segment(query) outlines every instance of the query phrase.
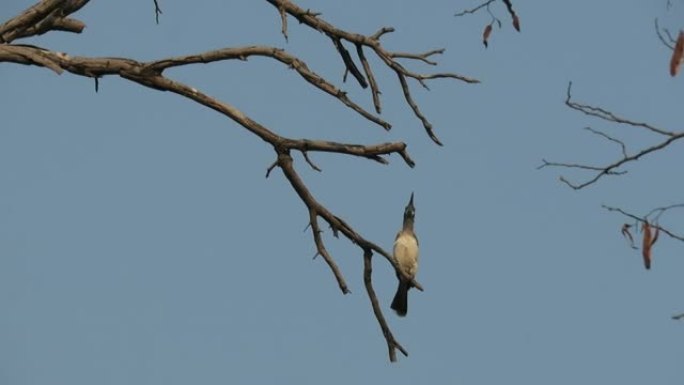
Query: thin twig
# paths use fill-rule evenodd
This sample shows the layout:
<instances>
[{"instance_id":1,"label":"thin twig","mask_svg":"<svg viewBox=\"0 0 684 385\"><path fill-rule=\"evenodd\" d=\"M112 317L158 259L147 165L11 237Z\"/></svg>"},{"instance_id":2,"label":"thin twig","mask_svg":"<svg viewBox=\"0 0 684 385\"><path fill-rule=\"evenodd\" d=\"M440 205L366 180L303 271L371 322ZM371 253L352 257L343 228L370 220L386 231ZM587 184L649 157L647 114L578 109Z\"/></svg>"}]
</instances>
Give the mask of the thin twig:
<instances>
[{"instance_id":1,"label":"thin twig","mask_svg":"<svg viewBox=\"0 0 684 385\"><path fill-rule=\"evenodd\" d=\"M616 143L621 146L621 150L624 157L628 157L627 152L626 145L622 141L612 137L609 135L601 131L594 129L590 127L585 127L585 129L610 141Z\"/></svg>"},{"instance_id":2,"label":"thin twig","mask_svg":"<svg viewBox=\"0 0 684 385\"><path fill-rule=\"evenodd\" d=\"M664 39L666 38L662 35L661 30L659 26L658 18L655 18L655 27L656 33L661 42L672 51L674 48L675 41L674 40L667 29L662 29L667 33L670 40L669 42Z\"/></svg>"},{"instance_id":3,"label":"thin twig","mask_svg":"<svg viewBox=\"0 0 684 385\"><path fill-rule=\"evenodd\" d=\"M496 0L489 0L485 2L472 9L467 9L463 11L459 12L454 15L455 17L459 17L463 16L467 14L473 14L485 7L487 7Z\"/></svg>"},{"instance_id":4,"label":"thin twig","mask_svg":"<svg viewBox=\"0 0 684 385\"><path fill-rule=\"evenodd\" d=\"M281 17L281 32L284 37L286 41L289 41L288 34L287 30L288 30L287 18L287 14L284 9L282 7L278 9Z\"/></svg>"},{"instance_id":5,"label":"thin twig","mask_svg":"<svg viewBox=\"0 0 684 385\"><path fill-rule=\"evenodd\" d=\"M311 167L311 168L315 170L315 171L322 172L322 170L311 161L308 155L308 152L306 151L302 151L303 156L306 161Z\"/></svg>"},{"instance_id":6,"label":"thin twig","mask_svg":"<svg viewBox=\"0 0 684 385\"><path fill-rule=\"evenodd\" d=\"M357 43L357 54L362 64L365 73L370 85L373 102L376 111L379 115L381 112L380 91L376 80L373 74L372 70L368 61L365 56L363 49L363 45Z\"/></svg>"},{"instance_id":7,"label":"thin twig","mask_svg":"<svg viewBox=\"0 0 684 385\"><path fill-rule=\"evenodd\" d=\"M407 83L405 77L405 75L401 73L397 73L399 78L403 93L407 102L413 111L416 116L420 119L429 137L437 144L441 146L443 145L434 133L432 125L427 119L421 112L417 104L413 100Z\"/></svg>"},{"instance_id":8,"label":"thin twig","mask_svg":"<svg viewBox=\"0 0 684 385\"><path fill-rule=\"evenodd\" d=\"M163 13L159 5L158 0L154 0L155 12L155 16L156 24L159 24L159 16Z\"/></svg>"},{"instance_id":9,"label":"thin twig","mask_svg":"<svg viewBox=\"0 0 684 385\"><path fill-rule=\"evenodd\" d=\"M317 214L315 209L309 208L310 220L310 225L317 250L318 255L321 255L330 268L337 282L339 287L343 294L349 294L350 292L342 273L336 263L327 250L323 242L321 235L321 231L318 224Z\"/></svg>"}]
</instances>

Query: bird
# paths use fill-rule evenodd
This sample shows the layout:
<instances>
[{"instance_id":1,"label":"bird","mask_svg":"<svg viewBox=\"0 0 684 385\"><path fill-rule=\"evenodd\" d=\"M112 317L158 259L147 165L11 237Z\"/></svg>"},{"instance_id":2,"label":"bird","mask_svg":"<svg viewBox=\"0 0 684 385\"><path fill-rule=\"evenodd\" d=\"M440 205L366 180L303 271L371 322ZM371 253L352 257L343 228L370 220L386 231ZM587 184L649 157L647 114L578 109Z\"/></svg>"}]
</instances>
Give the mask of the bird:
<instances>
[{"instance_id":1,"label":"bird","mask_svg":"<svg viewBox=\"0 0 684 385\"><path fill-rule=\"evenodd\" d=\"M415 277L418 269L419 249L419 244L418 239L414 231L415 208L413 202L415 194L411 193L410 200L404 211L403 222L402 228L396 236L393 248L393 257L397 266L397 277L399 281L397 290L390 307L401 317L406 316L408 308L407 304L408 298L408 292L411 287L411 282Z\"/></svg>"}]
</instances>

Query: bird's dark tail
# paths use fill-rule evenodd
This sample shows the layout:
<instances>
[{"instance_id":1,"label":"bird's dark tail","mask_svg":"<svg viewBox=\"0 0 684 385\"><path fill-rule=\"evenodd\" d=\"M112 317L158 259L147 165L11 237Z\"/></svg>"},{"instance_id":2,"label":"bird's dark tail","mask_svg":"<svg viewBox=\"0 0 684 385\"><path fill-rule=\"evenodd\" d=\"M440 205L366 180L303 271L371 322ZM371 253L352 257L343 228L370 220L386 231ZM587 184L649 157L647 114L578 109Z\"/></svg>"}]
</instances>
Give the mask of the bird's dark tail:
<instances>
[{"instance_id":1,"label":"bird's dark tail","mask_svg":"<svg viewBox=\"0 0 684 385\"><path fill-rule=\"evenodd\" d=\"M405 280L400 280L396 293L393 300L391 304L391 308L401 317L406 316L407 312L407 306L409 286L409 282L403 281Z\"/></svg>"}]
</instances>

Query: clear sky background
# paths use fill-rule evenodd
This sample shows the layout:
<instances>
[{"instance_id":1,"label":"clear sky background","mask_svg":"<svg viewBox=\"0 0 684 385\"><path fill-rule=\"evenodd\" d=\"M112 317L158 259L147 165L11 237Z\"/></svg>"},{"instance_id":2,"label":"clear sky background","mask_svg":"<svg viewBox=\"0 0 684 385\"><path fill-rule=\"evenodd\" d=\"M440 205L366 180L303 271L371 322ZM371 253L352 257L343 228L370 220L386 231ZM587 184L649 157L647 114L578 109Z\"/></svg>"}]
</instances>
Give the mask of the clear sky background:
<instances>
[{"instance_id":1,"label":"clear sky background","mask_svg":"<svg viewBox=\"0 0 684 385\"><path fill-rule=\"evenodd\" d=\"M362 284L362 255L357 247L326 232L326 243L344 272L353 293L343 297L323 260L315 259L306 209L278 170L265 180L265 171L275 158L270 147L227 118L173 94L147 89L116 77L102 78L97 95L91 79L13 64L0 64L0 384L419 384L680 384L684 375L684 324L669 317L684 310L684 245L663 237L654 248L654 269L645 272L639 252L631 250L619 231L626 218L601 209L603 202L643 215L654 207L684 201L680 143L629 166L627 176L607 178L579 193L558 182L559 170L535 170L542 160L606 162L620 156L617 146L581 130L589 125L623 138L632 148L659 140L635 128L608 124L572 111L563 104L568 80L578 100L609 108L622 116L681 131L684 78L668 75L669 50L658 41L652 24L655 16L675 32L683 25L684 5L677 1L668 14L664 1L514 1L523 32L516 33L502 4L492 7L505 26L493 32L489 49L482 47L481 32L490 17L485 13L454 19L454 12L475 5L476 1L444 0L430 2L349 0L342 2L297 1L341 28L369 35L384 25L398 29L383 39L387 49L416 52L446 46L438 69L480 78L482 85L433 80L429 93L413 83L414 96L446 146L434 146L403 100L396 76L372 60L384 98L383 117L395 125L390 133L372 125L277 62L261 58L168 70L167 74L234 105L282 135L367 143L404 140L418 165L411 170L395 155L388 166L336 155L311 154L324 173L312 172L297 153L295 164L315 195L365 236L390 250L410 193L414 190L422 255L419 279L426 292L411 292L408 318L398 319L388 308L397 280L384 260L375 258L374 283L392 329L411 355L392 365ZM265 1L162 1L161 25L155 25L152 1L93 1L75 15L88 25L81 35L54 33L23 41L74 55L126 57L149 60L231 46L274 45L291 51L370 110L370 95L352 82L342 84L343 65L328 39L290 19L290 43L282 39L277 11ZM34 1L2 0L0 14L3 21L31 5ZM681 233L684 223L681 211L664 215L661 223ZM412 70L429 71L434 68L411 63Z\"/></svg>"}]
</instances>

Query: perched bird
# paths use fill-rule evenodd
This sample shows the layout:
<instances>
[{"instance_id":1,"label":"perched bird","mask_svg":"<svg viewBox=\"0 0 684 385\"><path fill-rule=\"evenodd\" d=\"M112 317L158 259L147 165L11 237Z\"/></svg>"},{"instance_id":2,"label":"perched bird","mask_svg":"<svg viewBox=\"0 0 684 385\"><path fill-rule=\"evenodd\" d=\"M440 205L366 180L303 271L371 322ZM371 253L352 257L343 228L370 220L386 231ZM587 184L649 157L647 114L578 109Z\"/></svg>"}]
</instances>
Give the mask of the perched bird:
<instances>
[{"instance_id":1,"label":"perched bird","mask_svg":"<svg viewBox=\"0 0 684 385\"><path fill-rule=\"evenodd\" d=\"M393 255L398 267L397 275L399 282L397 290L390 307L399 315L403 317L407 314L407 308L408 292L411 287L411 283L417 272L418 267L419 249L418 240L414 231L415 208L413 204L413 192L409 202L404 211L403 226L397 235L394 242Z\"/></svg>"}]
</instances>

